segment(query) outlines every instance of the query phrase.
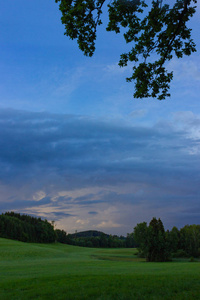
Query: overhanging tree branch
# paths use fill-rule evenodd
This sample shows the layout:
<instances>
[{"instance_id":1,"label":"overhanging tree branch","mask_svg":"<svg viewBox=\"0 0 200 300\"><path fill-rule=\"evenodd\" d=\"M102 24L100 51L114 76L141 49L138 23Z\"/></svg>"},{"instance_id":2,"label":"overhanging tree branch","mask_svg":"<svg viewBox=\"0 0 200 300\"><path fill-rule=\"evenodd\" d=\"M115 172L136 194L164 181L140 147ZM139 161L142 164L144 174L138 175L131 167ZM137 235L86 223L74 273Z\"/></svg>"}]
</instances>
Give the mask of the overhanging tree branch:
<instances>
[{"instance_id":1,"label":"overhanging tree branch","mask_svg":"<svg viewBox=\"0 0 200 300\"><path fill-rule=\"evenodd\" d=\"M195 13L197 0L176 0L172 8L167 4L163 5L163 0L151 1L137 0L112 0L108 5L109 20L107 28L108 31L114 31L119 34L122 27L126 29L124 36L126 43L131 43L132 49L127 53L122 54L119 62L119 66L124 67L130 62L134 63L132 76L127 78L127 82L134 81L135 87L134 98L155 97L160 100L164 99L170 95L169 90L171 81L173 77L173 72L169 72L164 68L165 63L176 55L179 59L184 55L189 55L197 50L191 36L191 29L187 28L186 24ZM65 26L65 34L72 39L76 39L80 48L86 56L92 56L95 50L95 46L97 27L102 24L101 16L102 12L102 8L106 0L55 0L55 2L60 2L59 8L62 13L62 22Z\"/></svg>"}]
</instances>

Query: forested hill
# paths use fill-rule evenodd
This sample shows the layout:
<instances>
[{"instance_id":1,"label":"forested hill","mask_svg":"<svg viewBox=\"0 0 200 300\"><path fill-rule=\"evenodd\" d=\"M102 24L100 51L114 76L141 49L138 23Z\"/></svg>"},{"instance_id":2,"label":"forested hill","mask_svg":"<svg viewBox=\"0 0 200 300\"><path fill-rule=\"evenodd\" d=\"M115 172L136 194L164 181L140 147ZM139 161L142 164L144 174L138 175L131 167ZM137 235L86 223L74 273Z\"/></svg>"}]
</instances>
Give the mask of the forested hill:
<instances>
[{"instance_id":1,"label":"forested hill","mask_svg":"<svg viewBox=\"0 0 200 300\"><path fill-rule=\"evenodd\" d=\"M70 235L72 236L70 237L74 238L89 237L99 237L103 235L107 237L109 237L109 235L104 233L100 231L94 230L88 230L86 231L78 232Z\"/></svg>"},{"instance_id":2,"label":"forested hill","mask_svg":"<svg viewBox=\"0 0 200 300\"><path fill-rule=\"evenodd\" d=\"M56 236L53 226L47 220L43 220L40 218L36 218L31 216L25 215L21 215L17 213L11 212L7 212L4 214L0 215L0 237L8 238L17 240L25 242L48 243L55 242Z\"/></svg>"}]
</instances>

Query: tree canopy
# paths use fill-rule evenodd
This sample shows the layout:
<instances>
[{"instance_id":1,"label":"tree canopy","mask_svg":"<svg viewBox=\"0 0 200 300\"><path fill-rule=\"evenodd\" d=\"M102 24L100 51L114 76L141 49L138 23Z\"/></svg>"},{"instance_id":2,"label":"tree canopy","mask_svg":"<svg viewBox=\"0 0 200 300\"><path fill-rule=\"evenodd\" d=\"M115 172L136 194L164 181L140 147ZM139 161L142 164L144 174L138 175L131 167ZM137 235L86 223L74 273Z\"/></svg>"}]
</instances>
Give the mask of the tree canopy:
<instances>
[{"instance_id":1,"label":"tree canopy","mask_svg":"<svg viewBox=\"0 0 200 300\"><path fill-rule=\"evenodd\" d=\"M138 249L141 255L145 257L147 261L165 261L169 260L170 254L169 248L169 244L166 238L166 236L163 224L161 220L159 219L153 218L149 224L149 226L148 227L146 222L140 223L134 228L134 236L135 240L139 245Z\"/></svg>"},{"instance_id":2,"label":"tree canopy","mask_svg":"<svg viewBox=\"0 0 200 300\"><path fill-rule=\"evenodd\" d=\"M179 0L169 1L158 0L154 1L136 0L110 0L107 5L109 18L106 30L113 31L118 34L123 30L126 43L130 44L130 51L121 55L119 62L119 67L124 67L131 63L133 72L131 76L126 78L127 82L134 82L135 87L134 94L134 98L143 98L152 97L161 100L169 96L170 83L173 78L173 71L166 70L166 63L174 57L181 58L185 55L189 56L191 53L196 51L196 46L191 36L191 29L187 27L187 23L195 13L197 0ZM103 6L107 0L55 0L56 3L60 2L59 8L62 13L61 21L65 26L65 34L72 39L77 39L78 46L86 56L93 56L95 49L95 43L97 35L97 27L103 23L101 18ZM169 4L163 3L168 2Z\"/></svg>"}]
</instances>

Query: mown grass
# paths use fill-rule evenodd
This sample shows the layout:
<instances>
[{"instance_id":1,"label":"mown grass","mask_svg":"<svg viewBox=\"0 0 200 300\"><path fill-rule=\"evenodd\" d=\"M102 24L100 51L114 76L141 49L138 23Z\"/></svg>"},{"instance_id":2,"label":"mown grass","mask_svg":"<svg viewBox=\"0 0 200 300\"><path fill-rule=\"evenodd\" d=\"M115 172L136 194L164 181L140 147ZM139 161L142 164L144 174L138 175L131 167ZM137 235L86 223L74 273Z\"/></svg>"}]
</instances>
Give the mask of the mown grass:
<instances>
[{"instance_id":1,"label":"mown grass","mask_svg":"<svg viewBox=\"0 0 200 300\"><path fill-rule=\"evenodd\" d=\"M134 249L97 249L76 247L59 244L29 244L0 238L0 299L69 299L97 299L101 300L122 299L126 300L133 299L200 299L200 262L192 263L188 261L183 261L164 263L147 263L143 260L136 257Z\"/></svg>"}]
</instances>

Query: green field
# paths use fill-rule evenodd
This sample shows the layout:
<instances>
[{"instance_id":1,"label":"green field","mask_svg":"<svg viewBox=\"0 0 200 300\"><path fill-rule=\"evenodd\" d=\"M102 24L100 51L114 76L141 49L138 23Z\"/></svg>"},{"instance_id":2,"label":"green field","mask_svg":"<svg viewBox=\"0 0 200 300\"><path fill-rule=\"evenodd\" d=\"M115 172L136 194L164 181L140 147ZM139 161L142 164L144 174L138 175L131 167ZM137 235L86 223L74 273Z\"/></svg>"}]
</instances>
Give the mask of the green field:
<instances>
[{"instance_id":1,"label":"green field","mask_svg":"<svg viewBox=\"0 0 200 300\"><path fill-rule=\"evenodd\" d=\"M136 257L135 253L136 249L102 249L84 248L58 244L31 244L14 241L6 239L0 239L0 299L72 299L127 299L200 299L200 262L179 261L164 263L147 263L143 260Z\"/></svg>"}]
</instances>

